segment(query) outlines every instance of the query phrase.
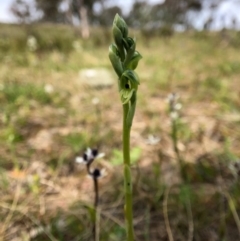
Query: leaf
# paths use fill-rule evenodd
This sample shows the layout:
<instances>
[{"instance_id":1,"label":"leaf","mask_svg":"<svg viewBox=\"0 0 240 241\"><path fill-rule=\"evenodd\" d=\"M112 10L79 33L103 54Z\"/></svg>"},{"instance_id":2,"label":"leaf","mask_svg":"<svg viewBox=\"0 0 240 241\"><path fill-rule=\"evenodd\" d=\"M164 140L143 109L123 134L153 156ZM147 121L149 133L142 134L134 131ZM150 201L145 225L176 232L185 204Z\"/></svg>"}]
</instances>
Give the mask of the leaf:
<instances>
[{"instance_id":1,"label":"leaf","mask_svg":"<svg viewBox=\"0 0 240 241\"><path fill-rule=\"evenodd\" d=\"M111 160L112 165L117 166L123 164L123 156L122 151L120 151L116 149L114 149L113 152L113 156ZM140 148L138 147L133 148L130 152L131 162L131 164L133 164L137 163L141 156L141 152L142 152Z\"/></svg>"}]
</instances>

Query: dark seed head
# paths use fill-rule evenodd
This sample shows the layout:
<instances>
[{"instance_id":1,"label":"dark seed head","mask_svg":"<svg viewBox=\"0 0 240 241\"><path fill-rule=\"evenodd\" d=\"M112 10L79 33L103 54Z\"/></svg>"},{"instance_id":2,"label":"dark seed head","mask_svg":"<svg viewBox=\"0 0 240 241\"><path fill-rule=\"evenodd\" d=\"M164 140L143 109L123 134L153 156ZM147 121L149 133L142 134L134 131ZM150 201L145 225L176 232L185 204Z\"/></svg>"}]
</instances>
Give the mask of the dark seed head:
<instances>
[{"instance_id":1,"label":"dark seed head","mask_svg":"<svg viewBox=\"0 0 240 241\"><path fill-rule=\"evenodd\" d=\"M93 174L92 172L93 177L97 178L101 176L101 174L100 170L96 168L95 170L94 168Z\"/></svg>"},{"instance_id":2,"label":"dark seed head","mask_svg":"<svg viewBox=\"0 0 240 241\"><path fill-rule=\"evenodd\" d=\"M84 153L83 156L84 161L88 161L88 157L86 153Z\"/></svg>"},{"instance_id":3,"label":"dark seed head","mask_svg":"<svg viewBox=\"0 0 240 241\"><path fill-rule=\"evenodd\" d=\"M98 150L96 149L92 149L92 154L95 158L98 154Z\"/></svg>"}]
</instances>

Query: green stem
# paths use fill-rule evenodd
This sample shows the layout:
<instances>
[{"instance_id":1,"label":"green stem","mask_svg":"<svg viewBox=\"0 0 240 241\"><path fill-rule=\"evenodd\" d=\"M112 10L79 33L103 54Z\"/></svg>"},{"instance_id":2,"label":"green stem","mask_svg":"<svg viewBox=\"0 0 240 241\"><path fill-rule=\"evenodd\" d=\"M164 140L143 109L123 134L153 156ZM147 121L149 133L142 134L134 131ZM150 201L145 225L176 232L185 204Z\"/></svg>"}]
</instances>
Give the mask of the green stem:
<instances>
[{"instance_id":1,"label":"green stem","mask_svg":"<svg viewBox=\"0 0 240 241\"><path fill-rule=\"evenodd\" d=\"M98 208L99 196L98 179L95 177L93 177L94 187L95 196L94 207L94 216L93 233L93 241L97 241L99 240L98 235Z\"/></svg>"},{"instance_id":2,"label":"green stem","mask_svg":"<svg viewBox=\"0 0 240 241\"><path fill-rule=\"evenodd\" d=\"M184 181L186 178L184 167L184 164L179 152L178 145L177 147L178 139L178 133L177 124L176 120L172 120L172 136L174 151L179 164L179 167L182 180Z\"/></svg>"},{"instance_id":3,"label":"green stem","mask_svg":"<svg viewBox=\"0 0 240 241\"><path fill-rule=\"evenodd\" d=\"M125 201L125 208L124 206L125 212L126 229L127 233L127 241L134 241L133 219L132 202L132 181L131 177L130 156L130 136L131 126L127 120L127 118L129 110L129 106L130 105L127 104L123 105L123 148L124 168L124 181Z\"/></svg>"}]
</instances>

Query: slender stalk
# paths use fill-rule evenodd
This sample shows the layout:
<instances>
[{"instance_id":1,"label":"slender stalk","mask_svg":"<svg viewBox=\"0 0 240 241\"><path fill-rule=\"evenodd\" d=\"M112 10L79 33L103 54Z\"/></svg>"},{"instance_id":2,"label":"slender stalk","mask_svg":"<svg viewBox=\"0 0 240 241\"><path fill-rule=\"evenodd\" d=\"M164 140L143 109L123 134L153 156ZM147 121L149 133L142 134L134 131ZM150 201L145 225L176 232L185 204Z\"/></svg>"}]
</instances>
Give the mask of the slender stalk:
<instances>
[{"instance_id":1,"label":"slender stalk","mask_svg":"<svg viewBox=\"0 0 240 241\"><path fill-rule=\"evenodd\" d=\"M173 236L171 229L171 228L168 215L168 198L170 190L171 187L167 187L167 188L164 195L163 208L164 222L165 220L166 229L168 237L168 240L170 241L174 241Z\"/></svg>"},{"instance_id":2,"label":"slender stalk","mask_svg":"<svg viewBox=\"0 0 240 241\"><path fill-rule=\"evenodd\" d=\"M128 123L127 120L127 116L129 108L128 104L124 104L126 105L123 105L123 147L124 167L124 177L125 197L125 205L124 209L126 224L127 237L127 241L134 241L133 219L132 202L132 181L131 177L130 156L130 135L131 127Z\"/></svg>"},{"instance_id":3,"label":"slender stalk","mask_svg":"<svg viewBox=\"0 0 240 241\"><path fill-rule=\"evenodd\" d=\"M171 134L173 145L173 149L175 153L179 166L179 170L181 175L182 180L185 181L186 177L184 167L184 163L182 158L181 157L178 147L178 128L179 114L178 112L181 107L181 104L177 102L177 101L179 97L174 93L173 93L168 96L169 107L171 120Z\"/></svg>"},{"instance_id":4,"label":"slender stalk","mask_svg":"<svg viewBox=\"0 0 240 241\"><path fill-rule=\"evenodd\" d=\"M81 157L77 156L75 161L78 163L85 163L83 164L87 166L86 167L88 175L92 178L94 189L95 198L94 199L94 207L91 207L90 211L92 224L92 240L95 241L99 241L99 223L100 217L98 208L99 204L99 184L98 179L104 176L104 171L98 168L91 169L91 166L95 159L99 158L104 156L104 153L100 153L99 154L98 149L94 149L88 148L87 149Z\"/></svg>"},{"instance_id":5,"label":"slender stalk","mask_svg":"<svg viewBox=\"0 0 240 241\"><path fill-rule=\"evenodd\" d=\"M100 173L98 169L96 169L93 171L91 171L90 167L93 162L94 162L95 158L90 158L92 159L88 160L87 166L87 170L88 174L92 177L94 187L95 199L94 199L93 222L92 232L93 236L93 241L97 241L99 240L98 223L98 209L99 197L99 193L98 180Z\"/></svg>"},{"instance_id":6,"label":"slender stalk","mask_svg":"<svg viewBox=\"0 0 240 241\"><path fill-rule=\"evenodd\" d=\"M95 197L94 206L96 210L98 207L99 198L98 183L98 179L94 177L93 179L94 181L94 185Z\"/></svg>"},{"instance_id":7,"label":"slender stalk","mask_svg":"<svg viewBox=\"0 0 240 241\"><path fill-rule=\"evenodd\" d=\"M178 161L179 167L180 172L182 180L184 181L186 178L185 172L184 169L184 164L182 158L181 158L179 150L177 145L178 143L178 133L177 120L173 119L172 122L172 134L173 146L176 157Z\"/></svg>"},{"instance_id":8,"label":"slender stalk","mask_svg":"<svg viewBox=\"0 0 240 241\"><path fill-rule=\"evenodd\" d=\"M230 194L226 191L224 194L226 197L227 198L229 207L232 213L234 219L237 226L238 231L239 233L239 237L240 235L240 220L235 206L234 201Z\"/></svg>"},{"instance_id":9,"label":"slender stalk","mask_svg":"<svg viewBox=\"0 0 240 241\"><path fill-rule=\"evenodd\" d=\"M93 179L94 185L95 198L94 205L94 216L93 233L93 239L94 241L98 241L99 240L98 235L98 207L99 197L98 184L98 180L95 176Z\"/></svg>"},{"instance_id":10,"label":"slender stalk","mask_svg":"<svg viewBox=\"0 0 240 241\"><path fill-rule=\"evenodd\" d=\"M194 227L193 216L192 212L191 203L189 196L187 196L186 205L188 220L189 225L188 228L188 239L186 240L191 241L192 241L194 236Z\"/></svg>"}]
</instances>

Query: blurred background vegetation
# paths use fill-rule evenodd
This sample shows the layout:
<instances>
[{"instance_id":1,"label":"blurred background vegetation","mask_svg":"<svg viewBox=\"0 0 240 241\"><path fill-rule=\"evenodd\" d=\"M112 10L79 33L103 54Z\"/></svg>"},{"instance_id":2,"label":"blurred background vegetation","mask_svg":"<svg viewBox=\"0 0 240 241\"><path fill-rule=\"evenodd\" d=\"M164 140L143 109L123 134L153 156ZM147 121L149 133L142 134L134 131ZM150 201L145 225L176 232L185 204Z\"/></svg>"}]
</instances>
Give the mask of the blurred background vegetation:
<instances>
[{"instance_id":1,"label":"blurred background vegetation","mask_svg":"<svg viewBox=\"0 0 240 241\"><path fill-rule=\"evenodd\" d=\"M239 51L240 43L239 20L234 18L226 24L227 15L219 19L216 14L218 7L228 1L171 0L155 4L145 1L134 1L131 9L125 10L109 1L81 1L41 0L31 1L15 0L9 8L19 21L13 24L0 23L0 224L0 240L9 241L75 240L84 241L92 240L92 222L93 188L91 179L87 177L85 168L75 163L75 157L82 154L87 147L96 147L107 155L94 164L105 169L108 175L100 180L100 217L99 228L101 241L125 241L123 210L121 135L121 107L114 73L108 59L108 47L112 41L111 26L115 12L123 15L130 28L131 35L136 37L139 52L144 56L139 65L140 84L138 105L131 136L134 186L134 224L136 231L136 241L174 240L189 241L231 241L240 239L240 188L239 184L240 166L240 98L240 58ZM178 156L173 144L172 123L167 100L170 93L177 93L181 107L176 125ZM207 11L209 15L201 24L201 30L196 30L195 20ZM185 178L179 174L178 161L179 155L184 163ZM221 30L215 31L216 21L221 22Z\"/></svg>"}]
</instances>

